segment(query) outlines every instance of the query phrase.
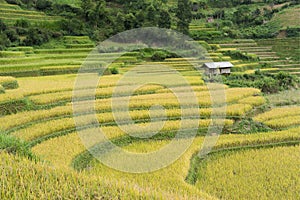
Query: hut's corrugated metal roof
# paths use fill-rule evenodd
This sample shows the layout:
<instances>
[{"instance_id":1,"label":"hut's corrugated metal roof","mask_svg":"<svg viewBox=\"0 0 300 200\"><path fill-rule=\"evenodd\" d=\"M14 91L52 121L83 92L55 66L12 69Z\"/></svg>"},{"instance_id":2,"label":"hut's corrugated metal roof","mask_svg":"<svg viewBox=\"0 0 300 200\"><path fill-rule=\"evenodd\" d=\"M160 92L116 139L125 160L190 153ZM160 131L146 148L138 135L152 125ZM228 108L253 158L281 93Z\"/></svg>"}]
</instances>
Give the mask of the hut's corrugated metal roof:
<instances>
[{"instance_id":1,"label":"hut's corrugated metal roof","mask_svg":"<svg viewBox=\"0 0 300 200\"><path fill-rule=\"evenodd\" d=\"M232 68L233 66L234 65L230 62L208 62L210 63L205 63L204 62L203 67L211 68L209 69L224 68Z\"/></svg>"}]
</instances>

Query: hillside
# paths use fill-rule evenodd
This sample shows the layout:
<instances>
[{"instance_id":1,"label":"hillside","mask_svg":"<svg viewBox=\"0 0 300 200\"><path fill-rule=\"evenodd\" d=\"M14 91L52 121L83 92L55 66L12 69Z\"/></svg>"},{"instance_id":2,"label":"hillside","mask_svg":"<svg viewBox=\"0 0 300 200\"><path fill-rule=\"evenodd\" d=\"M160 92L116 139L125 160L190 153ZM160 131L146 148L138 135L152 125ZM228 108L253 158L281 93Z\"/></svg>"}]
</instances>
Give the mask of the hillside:
<instances>
[{"instance_id":1,"label":"hillside","mask_svg":"<svg viewBox=\"0 0 300 200\"><path fill-rule=\"evenodd\" d=\"M1 14L0 15L0 19L4 21L6 23L10 25L13 25L18 20L25 19L32 23L33 23L54 22L59 20L60 19L59 17L49 16L42 12L35 11L24 9L17 5L9 4L4 1L1 1L0 4L0 10Z\"/></svg>"},{"instance_id":2,"label":"hillside","mask_svg":"<svg viewBox=\"0 0 300 200\"><path fill-rule=\"evenodd\" d=\"M288 27L300 27L300 13L299 15L300 11L300 6L294 6L296 7L288 8L286 9L281 11L274 16L271 21L275 22L280 24L281 28L285 29Z\"/></svg>"}]
</instances>

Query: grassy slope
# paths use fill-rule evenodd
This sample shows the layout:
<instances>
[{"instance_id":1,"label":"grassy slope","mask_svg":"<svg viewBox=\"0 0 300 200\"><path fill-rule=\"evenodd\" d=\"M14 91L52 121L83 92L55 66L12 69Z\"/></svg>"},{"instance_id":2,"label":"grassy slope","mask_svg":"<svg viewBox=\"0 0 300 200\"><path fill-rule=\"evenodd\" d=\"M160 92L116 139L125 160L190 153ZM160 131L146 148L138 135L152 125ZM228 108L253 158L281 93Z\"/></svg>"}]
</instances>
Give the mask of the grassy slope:
<instances>
[{"instance_id":1,"label":"grassy slope","mask_svg":"<svg viewBox=\"0 0 300 200\"><path fill-rule=\"evenodd\" d=\"M279 23L283 29L284 28L291 27L300 26L300 13L299 15L300 9L300 5L294 7L285 9L282 11L276 14L271 21L276 22L274 23Z\"/></svg>"}]
</instances>

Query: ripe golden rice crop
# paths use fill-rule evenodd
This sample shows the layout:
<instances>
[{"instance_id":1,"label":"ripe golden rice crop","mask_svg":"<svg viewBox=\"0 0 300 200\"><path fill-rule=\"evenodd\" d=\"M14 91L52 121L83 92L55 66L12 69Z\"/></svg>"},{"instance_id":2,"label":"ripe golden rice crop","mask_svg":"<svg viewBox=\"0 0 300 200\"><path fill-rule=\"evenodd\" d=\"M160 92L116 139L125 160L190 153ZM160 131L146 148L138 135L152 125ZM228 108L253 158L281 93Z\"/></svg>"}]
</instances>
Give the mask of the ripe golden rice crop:
<instances>
[{"instance_id":1,"label":"ripe golden rice crop","mask_svg":"<svg viewBox=\"0 0 300 200\"><path fill-rule=\"evenodd\" d=\"M6 93L5 92L5 90L1 84L0 86L0 94Z\"/></svg>"},{"instance_id":2,"label":"ripe golden rice crop","mask_svg":"<svg viewBox=\"0 0 300 200\"><path fill-rule=\"evenodd\" d=\"M23 94L27 96L34 95L42 94L59 92L64 91L71 91L74 89L74 85L76 80L76 75L70 74L72 75L66 75L46 76L38 77L22 78L18 78L18 81ZM117 82L121 77L120 75L106 75L108 76L103 76L99 81L98 88L102 88L115 86ZM93 74L86 74L87 78L94 78ZM85 88L87 87L83 86L81 87Z\"/></svg>"},{"instance_id":3,"label":"ripe golden rice crop","mask_svg":"<svg viewBox=\"0 0 300 200\"><path fill-rule=\"evenodd\" d=\"M70 106L64 106L62 107L56 107L49 110L48 110L27 111L2 117L1 116L0 125L0 129L3 130L8 130L15 127L20 126L24 124L36 121L41 120L47 119L60 116L69 115L72 113L72 107Z\"/></svg>"},{"instance_id":4,"label":"ripe golden rice crop","mask_svg":"<svg viewBox=\"0 0 300 200\"><path fill-rule=\"evenodd\" d=\"M232 104L234 105L229 105L227 108L226 115L229 116L241 116L245 115L245 114L253 109L254 108L250 105L246 104Z\"/></svg>"},{"instance_id":5,"label":"ripe golden rice crop","mask_svg":"<svg viewBox=\"0 0 300 200\"><path fill-rule=\"evenodd\" d=\"M61 117L71 115L73 111L71 105L67 106L57 107L47 110L29 111L2 117L0 121L0 128L3 130L8 130L11 128L23 125L24 124L33 123L40 120L50 119L54 117ZM238 116L243 115L248 112L251 106L246 104L233 104L227 106L226 114L229 116ZM148 119L150 116L149 110L134 110L129 113L133 120L141 119ZM106 112L98 114L98 119L100 123L114 122L113 116L111 112ZM181 109L177 109L166 109L166 113L168 117L178 117L182 116ZM201 117L208 117L211 115L212 109L210 108L201 108L199 113ZM103 102L96 104L96 111L101 111L104 109L110 109L110 106L108 106L108 99L104 105ZM223 108L221 108L222 113L219 113L218 108L216 108L216 114L222 114L223 116ZM155 111L153 117L160 117L160 114L155 116ZM120 117L123 113L116 113ZM155 102L149 105L153 105L156 101ZM191 113L195 113L192 110Z\"/></svg>"},{"instance_id":6,"label":"ripe golden rice crop","mask_svg":"<svg viewBox=\"0 0 300 200\"><path fill-rule=\"evenodd\" d=\"M228 102L232 102L237 101L246 97L247 97L260 94L261 91L259 89L251 88L230 88L226 90L226 101Z\"/></svg>"},{"instance_id":7,"label":"ripe golden rice crop","mask_svg":"<svg viewBox=\"0 0 300 200\"><path fill-rule=\"evenodd\" d=\"M217 157L213 157L208 160L206 166L201 167L199 170L200 175L196 184L198 188L216 196L217 197L227 199L297 199L297 192L294 191L300 191L299 172L300 159L298 155L300 146L270 148L266 149L259 149L247 150Z\"/></svg>"},{"instance_id":8,"label":"ripe golden rice crop","mask_svg":"<svg viewBox=\"0 0 300 200\"><path fill-rule=\"evenodd\" d=\"M61 118L63 119L52 120L44 122L34 124L25 128L16 131L11 134L14 136L27 141L30 141L46 135L49 135L53 133L66 130L75 128L75 122L73 118ZM109 126L103 128L104 132L107 133L109 138L112 137L120 136L125 134L119 127L115 126ZM172 131L176 130L180 128L180 120L176 120L174 121L166 121L165 126L160 131ZM93 122L88 121L89 117L84 115L76 120L78 126L84 126L89 125ZM104 113L98 115L98 119L108 122L114 122L114 119L111 113ZM137 119L142 120L142 118L137 118L141 116L141 113L145 113L143 117L147 119L147 111L141 112L137 112L135 111L130 113L133 117ZM213 121L209 119L204 119L200 121L200 127L208 127ZM151 124L152 129L156 124L160 124L155 122L149 123L140 123L136 125L143 126ZM224 123L228 126L233 124L233 120L225 120ZM135 133L139 133L140 129L132 129ZM188 125L181 128L196 128ZM122 125L128 129L130 129L131 125ZM195 124L192 119L190 124ZM80 123L77 121L80 120ZM148 130L149 132L152 130ZM141 130L144 131L146 130Z\"/></svg>"},{"instance_id":9,"label":"ripe golden rice crop","mask_svg":"<svg viewBox=\"0 0 300 200\"><path fill-rule=\"evenodd\" d=\"M39 104L49 104L54 103L60 101L71 101L73 96L73 91L61 91L63 92L49 93L39 95L31 96L28 98L34 102L34 103ZM109 97L113 94L115 87L107 87L105 88L97 88L95 94L94 94L96 98L100 98ZM136 90L133 94L153 93L157 90L162 88L162 86L156 85L147 85ZM93 94L93 90L85 89L81 91L81 96L79 96L77 93L76 97L84 97L88 96L92 94ZM121 94L117 94L119 95L123 95L130 94L131 90L127 89L123 90Z\"/></svg>"},{"instance_id":10,"label":"ripe golden rice crop","mask_svg":"<svg viewBox=\"0 0 300 200\"><path fill-rule=\"evenodd\" d=\"M290 107L284 107L274 108L271 110L264 113L260 114L255 117L254 116L254 120L260 121L261 122L265 122L265 121L274 119L278 118L282 118L291 116L300 115L300 107L298 106L294 106Z\"/></svg>"},{"instance_id":11,"label":"ripe golden rice crop","mask_svg":"<svg viewBox=\"0 0 300 200\"><path fill-rule=\"evenodd\" d=\"M196 92L199 92L211 90L215 90L226 89L229 87L227 86L222 84L214 83L210 83L209 85L197 86L191 86L191 89ZM157 93L164 93L171 92L169 88L165 88L157 90ZM178 92L182 92L186 91L186 87L180 87L180 86L176 88L177 93Z\"/></svg>"},{"instance_id":12,"label":"ripe golden rice crop","mask_svg":"<svg viewBox=\"0 0 300 200\"><path fill-rule=\"evenodd\" d=\"M297 128L290 128L286 130L280 131L274 131L265 133L249 134L234 134L222 135L219 139L215 147L214 146L215 149L226 148L236 146L243 146L264 144L282 142L287 141L291 141L300 140L300 127L295 127Z\"/></svg>"},{"instance_id":13,"label":"ripe golden rice crop","mask_svg":"<svg viewBox=\"0 0 300 200\"><path fill-rule=\"evenodd\" d=\"M241 99L237 102L244 104L248 104L254 106L259 106L265 104L266 102L265 98L261 96L251 96L243 99Z\"/></svg>"},{"instance_id":14,"label":"ripe golden rice crop","mask_svg":"<svg viewBox=\"0 0 300 200\"><path fill-rule=\"evenodd\" d=\"M109 179L117 180L124 183L127 187L131 184L139 185L139 189L145 188L159 194L164 194L161 198L165 197L174 198L170 194L174 193L175 198L180 198L183 196L189 199L195 199L204 197L206 199L214 199L201 192L188 184L184 181L185 175L188 171L190 157L195 148L183 156L173 164L168 167L153 173L137 174L123 173L104 166L94 166L88 171L81 172L81 174L91 178L97 177L101 174L100 178L111 180ZM75 133L72 134L49 140L37 145L33 148L33 152L46 160L51 162L51 164L57 168L69 169L73 158L80 153L86 150L81 141L78 135ZM134 149L141 149L138 147L149 149L156 149L157 147L167 143L168 141L150 141L142 145L131 145L130 151L134 151ZM200 145L202 139L196 142ZM161 182L162 178L165 181Z\"/></svg>"},{"instance_id":15,"label":"ripe golden rice crop","mask_svg":"<svg viewBox=\"0 0 300 200\"><path fill-rule=\"evenodd\" d=\"M0 157L1 161L0 168L1 168L0 175L2 183L3 183L0 188L0 195L2 199L59 199L63 197L70 199L89 199L100 198L107 199L112 197L121 196L131 199L138 198L158 198L159 196L154 190L141 190L136 187L137 185L133 183L129 183L121 182L115 179L105 179L99 176L88 176L70 170L68 171L60 169L56 169L44 163L36 163L22 157L12 155L5 152L0 152ZM181 195L169 193L169 196L178 197Z\"/></svg>"},{"instance_id":16,"label":"ripe golden rice crop","mask_svg":"<svg viewBox=\"0 0 300 200\"><path fill-rule=\"evenodd\" d=\"M13 90L6 90L4 94L0 94L0 103L12 101L18 100L24 98L24 97L20 92Z\"/></svg>"},{"instance_id":17,"label":"ripe golden rice crop","mask_svg":"<svg viewBox=\"0 0 300 200\"><path fill-rule=\"evenodd\" d=\"M190 165L190 159L193 154L198 151L204 138L202 137L197 137L189 150L175 162L171 165L158 171L148 174L137 174L123 173L112 169L98 162L93 162L89 164L90 168L82 173L90 178L101 175L102 178L109 178L113 177L118 179L120 181L124 181L128 184L132 182L142 185L148 188L157 188L153 191L174 191L174 189L189 199L198 198L200 194L194 187L184 182L185 177L188 172ZM85 151L85 148L82 144L81 140L78 135L76 133L51 139L35 146L33 149L34 153L48 161L55 167L67 169L69 168L73 158L81 152ZM265 133L255 134L225 135L221 135L218 142L217 148L229 147L241 145L251 145L269 143L281 141L288 141L294 139L300 139L300 128L295 129L290 129L285 131ZM134 143L125 148L126 150L134 152L147 152L158 149L164 145L168 144L169 140L163 140L161 141L143 141Z\"/></svg>"},{"instance_id":18,"label":"ripe golden rice crop","mask_svg":"<svg viewBox=\"0 0 300 200\"><path fill-rule=\"evenodd\" d=\"M61 119L55 120L39 123L33 124L33 125L23 129L13 132L12 135L16 137L26 141L30 141L46 135L60 131L66 130L75 127L75 123L73 119L71 118L65 118Z\"/></svg>"},{"instance_id":19,"label":"ripe golden rice crop","mask_svg":"<svg viewBox=\"0 0 300 200\"><path fill-rule=\"evenodd\" d=\"M300 125L300 115L297 115L293 116L289 116L282 118L278 118L269 120L264 122L267 125L272 128L286 128L292 126Z\"/></svg>"},{"instance_id":20,"label":"ripe golden rice crop","mask_svg":"<svg viewBox=\"0 0 300 200\"><path fill-rule=\"evenodd\" d=\"M115 126L110 126L104 127L102 128L104 133L106 134L107 138L113 138L119 136L125 135L124 131L122 130L128 130L133 133L136 134L140 134L151 133L155 132L155 130L161 131L163 132L176 131L180 129L187 129L198 128L193 126L196 124L196 120L190 119L189 121L184 123L185 124L181 126L180 120L169 121L165 121L162 128L161 125L161 121L159 122L145 123L141 123L133 125L123 125L119 127ZM208 126L222 124L224 120L218 120L204 119L199 121L199 128L208 127ZM228 126L233 124L233 120L229 120L227 119L225 120L224 121L224 125ZM141 128L144 127L147 126L146 128Z\"/></svg>"},{"instance_id":21,"label":"ripe golden rice crop","mask_svg":"<svg viewBox=\"0 0 300 200\"><path fill-rule=\"evenodd\" d=\"M15 89L19 87L17 80L13 77L7 76L0 76L0 85L4 86L3 87L3 88L8 89Z\"/></svg>"}]
</instances>

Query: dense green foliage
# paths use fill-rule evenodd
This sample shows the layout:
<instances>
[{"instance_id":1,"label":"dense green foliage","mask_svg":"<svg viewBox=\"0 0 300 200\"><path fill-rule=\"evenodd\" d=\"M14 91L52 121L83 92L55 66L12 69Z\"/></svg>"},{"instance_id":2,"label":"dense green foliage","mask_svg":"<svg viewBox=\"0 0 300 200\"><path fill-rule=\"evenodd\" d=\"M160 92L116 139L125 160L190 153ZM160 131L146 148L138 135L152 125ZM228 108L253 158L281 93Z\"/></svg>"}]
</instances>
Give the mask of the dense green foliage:
<instances>
[{"instance_id":1,"label":"dense green foliage","mask_svg":"<svg viewBox=\"0 0 300 200\"><path fill-rule=\"evenodd\" d=\"M222 54L229 56L234 59L238 59L250 61L257 61L258 59L256 55L254 54L250 54L244 53L240 51L236 50L232 51L227 51Z\"/></svg>"},{"instance_id":2,"label":"dense green foliage","mask_svg":"<svg viewBox=\"0 0 300 200\"><path fill-rule=\"evenodd\" d=\"M245 134L250 134L263 132L267 132L272 130L272 129L262 123L258 122L255 121L250 118L248 119L243 119L236 122L236 124L233 124L235 125L231 127L229 131L232 133Z\"/></svg>"},{"instance_id":3,"label":"dense green foliage","mask_svg":"<svg viewBox=\"0 0 300 200\"><path fill-rule=\"evenodd\" d=\"M232 87L253 87L261 89L263 93L275 93L279 91L282 91L287 90L293 88L298 88L300 83L299 78L296 77L287 73L282 72L275 74L264 73L256 70L255 74L233 74L229 76L223 78L224 83Z\"/></svg>"},{"instance_id":4,"label":"dense green foliage","mask_svg":"<svg viewBox=\"0 0 300 200\"><path fill-rule=\"evenodd\" d=\"M286 29L287 37L300 37L300 27L289 27Z\"/></svg>"},{"instance_id":5,"label":"dense green foliage","mask_svg":"<svg viewBox=\"0 0 300 200\"><path fill-rule=\"evenodd\" d=\"M191 10L191 6L189 2L189 0L178 0L178 6L177 10L176 15L178 18L179 19L177 23L177 30L185 34L187 34L189 31L189 25L191 21L192 17Z\"/></svg>"},{"instance_id":6,"label":"dense green foliage","mask_svg":"<svg viewBox=\"0 0 300 200\"><path fill-rule=\"evenodd\" d=\"M9 153L16 154L21 156L25 156L31 159L36 159L36 158L31 151L28 145L24 142L14 137L7 135L3 133L0 133L0 152L4 150Z\"/></svg>"},{"instance_id":7,"label":"dense green foliage","mask_svg":"<svg viewBox=\"0 0 300 200\"><path fill-rule=\"evenodd\" d=\"M49 15L62 17L55 21L47 23L42 22L39 24L31 22L25 17L18 20L12 24L6 24L0 18L0 50L10 46L32 46L44 44L52 39L58 38L65 35L74 35L78 36L83 35L87 35L97 41L103 40L110 36L120 32L134 28L149 26L158 26L162 28L170 28L174 17L172 18L168 7L164 2L158 1L149 2L147 1L126 2L118 1L93 1L95 0L82 1L79 7L67 4L56 3L56 1L42 0L33 1L17 0L15 1L6 1L9 3L16 4L25 9L32 9L43 12Z\"/></svg>"},{"instance_id":8,"label":"dense green foliage","mask_svg":"<svg viewBox=\"0 0 300 200\"><path fill-rule=\"evenodd\" d=\"M64 35L87 35L98 41L104 40L110 36L120 32L134 28L156 26L163 28L175 28L179 31L186 34L190 33L193 38L197 40L208 40L221 39L225 37L236 38L268 38L276 36L279 32L280 28L279 24L275 22L269 22L276 13L300 3L296 0L282 5L287 1L268 1L263 4L248 0L217 1L207 0L196 1L182 0L178 0L177 4L170 4L166 1L160 1L156 0L150 1L125 1L121 0L105 1L86 0L73 2L63 1L37 0L7 0L8 3L19 5L21 8L35 10L43 12L51 16L61 16L56 21L44 23L38 25L26 19L21 19L13 24L7 25L0 20L0 50L6 47L23 45L27 46L43 44L54 38L60 37ZM212 30L203 31L199 30L188 30L192 19L201 22L205 21L209 18L214 18L213 22L205 23L206 28L212 28ZM287 36L298 36L299 28L291 27L287 27Z\"/></svg>"},{"instance_id":9,"label":"dense green foliage","mask_svg":"<svg viewBox=\"0 0 300 200\"><path fill-rule=\"evenodd\" d=\"M217 0L201 0L193 3L192 12L195 23L207 21L205 22L206 27L213 28L222 33L222 37L239 38L266 38L275 37L279 32L282 27L280 23L272 20L276 14L288 8L293 8L294 6L299 4L299 1L265 1L259 4L257 1L247 0L231 0L227 1ZM205 39L220 39L218 35L213 36L211 31L207 31L206 34L210 33L209 38L207 35L200 37L197 32L192 34L193 36L197 33L196 38ZM213 19L212 21L208 21L209 18ZM288 34L289 37L295 34Z\"/></svg>"}]
</instances>

